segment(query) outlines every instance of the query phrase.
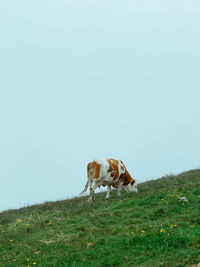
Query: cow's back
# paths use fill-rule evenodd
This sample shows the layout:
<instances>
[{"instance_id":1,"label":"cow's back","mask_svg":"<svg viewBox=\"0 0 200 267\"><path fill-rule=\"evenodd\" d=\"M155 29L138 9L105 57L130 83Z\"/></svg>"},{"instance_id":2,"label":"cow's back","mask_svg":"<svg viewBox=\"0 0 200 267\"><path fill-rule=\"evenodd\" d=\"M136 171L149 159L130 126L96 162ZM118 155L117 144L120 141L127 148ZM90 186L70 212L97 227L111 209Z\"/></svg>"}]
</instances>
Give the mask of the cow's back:
<instances>
[{"instance_id":1,"label":"cow's back","mask_svg":"<svg viewBox=\"0 0 200 267\"><path fill-rule=\"evenodd\" d=\"M87 170L88 178L98 179L107 178L114 180L118 180L121 174L125 172L125 167L122 161L113 159L98 159L100 160L95 160L89 163L88 164Z\"/></svg>"},{"instance_id":2,"label":"cow's back","mask_svg":"<svg viewBox=\"0 0 200 267\"><path fill-rule=\"evenodd\" d=\"M107 176L109 167L109 164L107 160L105 159L101 159L99 160L95 160L89 163L88 162L87 170L88 178L90 178L97 179L102 177Z\"/></svg>"}]
</instances>

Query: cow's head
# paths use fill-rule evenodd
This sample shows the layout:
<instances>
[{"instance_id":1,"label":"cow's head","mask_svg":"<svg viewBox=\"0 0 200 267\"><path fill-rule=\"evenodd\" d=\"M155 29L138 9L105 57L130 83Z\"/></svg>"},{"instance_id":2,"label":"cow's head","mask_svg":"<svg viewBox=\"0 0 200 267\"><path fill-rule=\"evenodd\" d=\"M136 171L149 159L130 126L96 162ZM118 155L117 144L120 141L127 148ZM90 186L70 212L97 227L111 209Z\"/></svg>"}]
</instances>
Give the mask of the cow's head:
<instances>
[{"instance_id":1,"label":"cow's head","mask_svg":"<svg viewBox=\"0 0 200 267\"><path fill-rule=\"evenodd\" d=\"M127 193L128 192L138 192L137 185L136 181L134 180L132 181L126 185L124 185L124 187Z\"/></svg>"}]
</instances>

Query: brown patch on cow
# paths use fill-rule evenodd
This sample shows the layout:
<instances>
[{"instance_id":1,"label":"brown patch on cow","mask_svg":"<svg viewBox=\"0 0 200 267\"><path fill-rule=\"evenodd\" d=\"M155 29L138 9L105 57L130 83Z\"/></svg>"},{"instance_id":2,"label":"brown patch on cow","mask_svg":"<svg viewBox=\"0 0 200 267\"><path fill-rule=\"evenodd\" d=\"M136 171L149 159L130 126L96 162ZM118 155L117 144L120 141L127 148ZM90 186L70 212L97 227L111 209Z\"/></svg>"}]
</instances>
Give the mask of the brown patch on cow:
<instances>
[{"instance_id":1,"label":"brown patch on cow","mask_svg":"<svg viewBox=\"0 0 200 267\"><path fill-rule=\"evenodd\" d=\"M100 170L100 166L101 168L100 163L99 165L96 161L93 169L93 174L92 175L94 179L95 179L99 178Z\"/></svg>"},{"instance_id":2,"label":"brown patch on cow","mask_svg":"<svg viewBox=\"0 0 200 267\"><path fill-rule=\"evenodd\" d=\"M118 161L119 160L109 159L108 158L109 167L108 171L110 174L112 178L113 176L113 180L118 179L119 177Z\"/></svg>"},{"instance_id":3,"label":"brown patch on cow","mask_svg":"<svg viewBox=\"0 0 200 267\"><path fill-rule=\"evenodd\" d=\"M93 162L88 163L87 168L87 174L88 178L92 177L93 178L99 178L100 168L101 167L100 164L99 164L95 161L91 161Z\"/></svg>"},{"instance_id":4,"label":"brown patch on cow","mask_svg":"<svg viewBox=\"0 0 200 267\"><path fill-rule=\"evenodd\" d=\"M120 182L123 182L123 185L126 185L129 183L126 184L126 176L124 172L123 174L121 174L119 178Z\"/></svg>"},{"instance_id":5,"label":"brown patch on cow","mask_svg":"<svg viewBox=\"0 0 200 267\"><path fill-rule=\"evenodd\" d=\"M126 168L125 169L125 173L120 175L119 179L122 183L123 181L123 185L127 185L131 182L135 182L135 181L128 172Z\"/></svg>"},{"instance_id":6,"label":"brown patch on cow","mask_svg":"<svg viewBox=\"0 0 200 267\"><path fill-rule=\"evenodd\" d=\"M93 171L95 163L95 161L91 161L93 162L89 162L87 166L87 173L88 179L91 175L92 176Z\"/></svg>"}]
</instances>

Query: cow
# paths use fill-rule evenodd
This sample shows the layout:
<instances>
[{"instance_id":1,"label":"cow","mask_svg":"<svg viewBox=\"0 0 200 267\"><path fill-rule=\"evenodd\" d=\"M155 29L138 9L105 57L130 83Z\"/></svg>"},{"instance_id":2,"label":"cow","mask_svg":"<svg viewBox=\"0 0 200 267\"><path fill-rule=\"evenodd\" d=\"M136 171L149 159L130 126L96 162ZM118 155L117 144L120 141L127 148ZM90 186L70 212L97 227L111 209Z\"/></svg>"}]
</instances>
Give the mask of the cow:
<instances>
[{"instance_id":1,"label":"cow","mask_svg":"<svg viewBox=\"0 0 200 267\"><path fill-rule=\"evenodd\" d=\"M95 189L102 186L107 186L107 190L106 199L109 199L110 196L111 186L117 189L118 191L118 196L122 195L121 194L121 189L123 188L128 192L138 192L136 180L134 180L128 172L125 166L121 160L109 159L99 159L88 163L87 168L87 175L88 179L85 185L84 189L81 193L81 194L87 191L89 185L90 187L90 196L89 201L94 201L94 197Z\"/></svg>"}]
</instances>

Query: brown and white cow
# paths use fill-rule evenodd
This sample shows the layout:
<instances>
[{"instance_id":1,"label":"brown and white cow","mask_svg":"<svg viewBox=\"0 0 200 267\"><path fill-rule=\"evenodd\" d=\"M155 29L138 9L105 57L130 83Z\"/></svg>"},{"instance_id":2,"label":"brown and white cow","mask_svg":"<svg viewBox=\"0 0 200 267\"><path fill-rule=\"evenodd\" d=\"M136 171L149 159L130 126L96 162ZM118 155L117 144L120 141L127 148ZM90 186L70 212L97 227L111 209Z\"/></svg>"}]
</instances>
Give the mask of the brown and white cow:
<instances>
[{"instance_id":1,"label":"brown and white cow","mask_svg":"<svg viewBox=\"0 0 200 267\"><path fill-rule=\"evenodd\" d=\"M127 192L138 192L136 181L131 177L122 161L121 160L109 159L102 159L100 160L95 160L91 162L88 163L87 168L87 173L88 179L86 184L82 193L87 191L88 185L90 186L90 196L89 200L92 201L94 200L94 196L95 190L98 187L103 186L107 186L107 191L106 198L107 200L110 196L111 186L118 189L118 196L122 195L121 194L120 192L123 187Z\"/></svg>"}]
</instances>

